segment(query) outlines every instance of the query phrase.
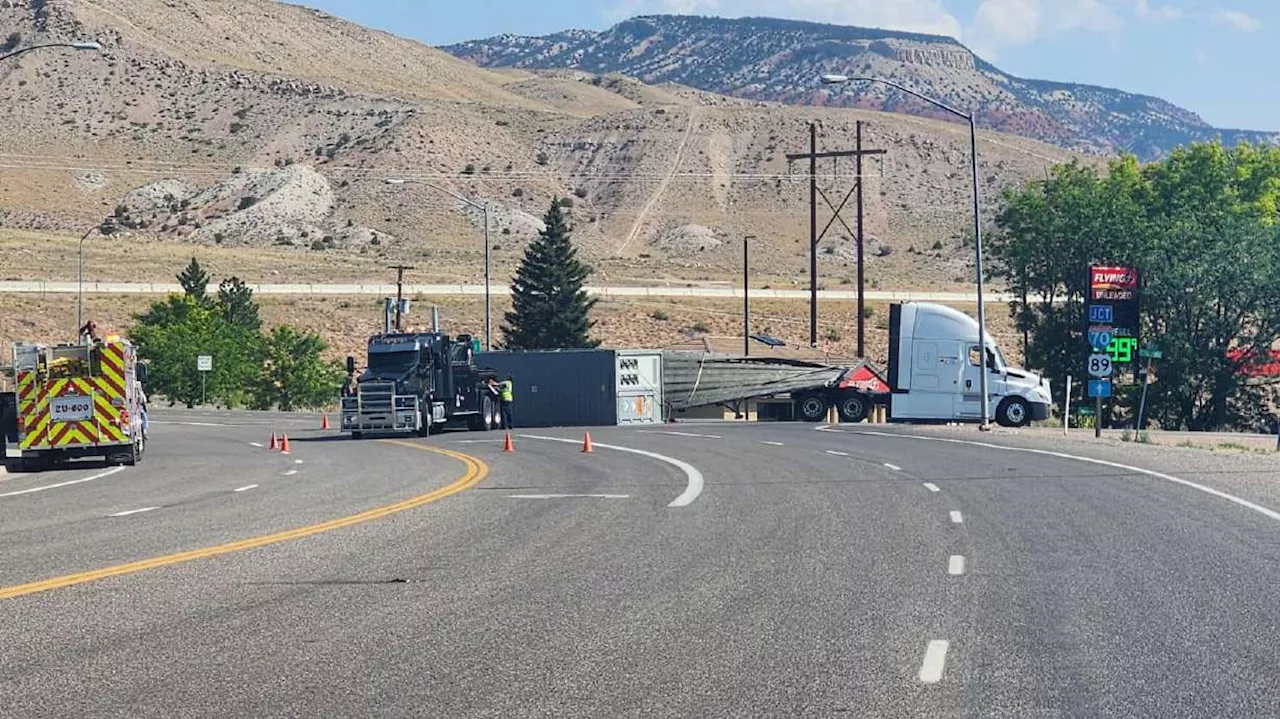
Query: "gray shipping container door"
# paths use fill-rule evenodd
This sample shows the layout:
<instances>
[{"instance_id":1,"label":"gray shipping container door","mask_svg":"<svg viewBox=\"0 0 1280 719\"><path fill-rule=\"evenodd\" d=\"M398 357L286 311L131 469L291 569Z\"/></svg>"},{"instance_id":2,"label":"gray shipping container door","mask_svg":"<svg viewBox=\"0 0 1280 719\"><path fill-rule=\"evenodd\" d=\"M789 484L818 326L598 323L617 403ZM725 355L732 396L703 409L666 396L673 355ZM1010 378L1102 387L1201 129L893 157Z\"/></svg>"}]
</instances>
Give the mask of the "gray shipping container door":
<instances>
[{"instance_id":1,"label":"gray shipping container door","mask_svg":"<svg viewBox=\"0 0 1280 719\"><path fill-rule=\"evenodd\" d=\"M660 424L662 420L663 403L662 386L662 352L658 350L616 350L617 370L617 421L620 426L651 424Z\"/></svg>"},{"instance_id":2,"label":"gray shipping container door","mask_svg":"<svg viewBox=\"0 0 1280 719\"><path fill-rule=\"evenodd\" d=\"M614 353L610 350L555 350L549 351L507 351L478 353L475 360L480 367L493 369L501 379L509 374L513 377L514 393L513 419L517 428L542 427L613 426L617 424Z\"/></svg>"}]
</instances>

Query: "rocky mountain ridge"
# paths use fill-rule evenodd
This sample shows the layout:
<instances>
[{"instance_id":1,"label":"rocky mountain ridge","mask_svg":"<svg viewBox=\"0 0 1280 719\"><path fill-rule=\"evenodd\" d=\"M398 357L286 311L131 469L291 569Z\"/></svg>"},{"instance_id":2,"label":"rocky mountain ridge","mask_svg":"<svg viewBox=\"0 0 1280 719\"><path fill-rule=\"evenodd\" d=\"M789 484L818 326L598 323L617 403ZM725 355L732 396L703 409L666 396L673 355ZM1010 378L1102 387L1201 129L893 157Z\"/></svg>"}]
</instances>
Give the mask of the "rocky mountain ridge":
<instances>
[{"instance_id":1,"label":"rocky mountain ridge","mask_svg":"<svg viewBox=\"0 0 1280 719\"><path fill-rule=\"evenodd\" d=\"M660 15L632 18L602 32L572 30L541 37L506 35L444 47L447 52L485 67L568 68L594 73L621 73L652 84L671 82L737 97L790 104L854 107L941 117L946 114L903 93L878 85L833 88L820 86L817 78L826 73L867 75L894 80L960 109L974 108L983 127L1044 141L1075 151L1105 154L1132 152L1145 160L1161 156L1178 144L1221 137L1224 142L1280 142L1280 132L1216 129L1192 112L1161 99L1110 88L1014 77L985 61L950 37L764 18L727 19L687 16Z\"/></svg>"}]
</instances>

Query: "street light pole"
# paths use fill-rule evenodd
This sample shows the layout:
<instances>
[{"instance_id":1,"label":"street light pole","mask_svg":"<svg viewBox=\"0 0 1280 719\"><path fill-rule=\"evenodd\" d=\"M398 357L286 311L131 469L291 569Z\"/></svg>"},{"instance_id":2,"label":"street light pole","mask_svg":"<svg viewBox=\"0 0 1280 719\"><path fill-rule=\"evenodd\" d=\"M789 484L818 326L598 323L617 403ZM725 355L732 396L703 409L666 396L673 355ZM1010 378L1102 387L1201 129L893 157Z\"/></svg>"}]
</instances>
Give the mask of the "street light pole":
<instances>
[{"instance_id":1,"label":"street light pole","mask_svg":"<svg viewBox=\"0 0 1280 719\"><path fill-rule=\"evenodd\" d=\"M78 261L78 278L77 283L78 289L77 312L77 332L84 326L83 313L83 270L84 248L86 239L98 229L98 227L93 227L86 232L79 240Z\"/></svg>"},{"instance_id":2,"label":"street light pole","mask_svg":"<svg viewBox=\"0 0 1280 719\"><path fill-rule=\"evenodd\" d=\"M491 300L491 254L490 231L490 203L485 201L484 208L484 260L485 264L484 275L485 291L484 296L485 330L485 345L486 351L492 351Z\"/></svg>"},{"instance_id":3,"label":"street light pole","mask_svg":"<svg viewBox=\"0 0 1280 719\"><path fill-rule=\"evenodd\" d=\"M885 85L906 93L967 121L970 129L972 193L975 240L976 286L977 296L977 319L979 326L979 341L984 359L984 366L980 376L981 407L982 415L980 429L986 431L990 429L990 415L988 383L989 367L985 366L987 333L985 327L983 262L977 146L976 135L976 120L974 114L964 112L892 81L871 77L855 77L833 74L821 76L822 84L842 85L852 82L865 82Z\"/></svg>"},{"instance_id":4,"label":"street light pole","mask_svg":"<svg viewBox=\"0 0 1280 719\"><path fill-rule=\"evenodd\" d=\"M481 210L484 214L484 264L485 344L486 350L492 350L491 289L490 206L488 202L481 204L440 186L424 181L399 178L385 178L383 183L391 185L417 184L430 188L447 195L475 209Z\"/></svg>"}]
</instances>

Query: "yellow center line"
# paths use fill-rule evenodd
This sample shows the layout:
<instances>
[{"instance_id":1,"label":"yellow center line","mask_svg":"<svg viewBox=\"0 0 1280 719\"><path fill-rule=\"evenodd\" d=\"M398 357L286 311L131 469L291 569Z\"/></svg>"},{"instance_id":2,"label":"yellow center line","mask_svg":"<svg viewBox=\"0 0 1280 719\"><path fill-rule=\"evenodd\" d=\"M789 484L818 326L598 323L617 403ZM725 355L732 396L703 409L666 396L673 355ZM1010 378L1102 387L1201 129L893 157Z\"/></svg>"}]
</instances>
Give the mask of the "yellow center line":
<instances>
[{"instance_id":1,"label":"yellow center line","mask_svg":"<svg viewBox=\"0 0 1280 719\"><path fill-rule=\"evenodd\" d=\"M213 557L307 537L370 521L429 504L461 492L477 484L487 475L489 468L483 461L469 455L436 447L393 440L383 440L390 444L440 454L459 461L466 467L466 472L454 482L431 492L396 503L341 518L271 534L215 546L181 552L15 586L0 588L0 600L8 599L134 573L195 560Z\"/></svg>"}]
</instances>

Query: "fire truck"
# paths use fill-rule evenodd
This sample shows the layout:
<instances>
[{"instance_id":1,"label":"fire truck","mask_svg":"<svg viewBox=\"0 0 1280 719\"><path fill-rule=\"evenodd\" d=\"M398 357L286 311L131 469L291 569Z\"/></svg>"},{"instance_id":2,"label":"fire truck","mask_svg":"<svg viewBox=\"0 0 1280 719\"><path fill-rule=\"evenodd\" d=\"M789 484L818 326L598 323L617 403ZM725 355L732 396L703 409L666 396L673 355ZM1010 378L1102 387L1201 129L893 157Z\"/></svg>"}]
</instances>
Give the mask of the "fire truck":
<instances>
[{"instance_id":1,"label":"fire truck","mask_svg":"<svg viewBox=\"0 0 1280 719\"><path fill-rule=\"evenodd\" d=\"M141 387L146 366L138 362L135 347L127 340L111 336L104 340L86 339L82 344L64 344L51 347L19 342L13 346L12 382L14 390L4 412L14 417L0 431L16 439L20 467L29 471L47 468L74 458L99 457L108 461L132 466L141 460L145 447L141 404L144 400Z\"/></svg>"}]
</instances>

